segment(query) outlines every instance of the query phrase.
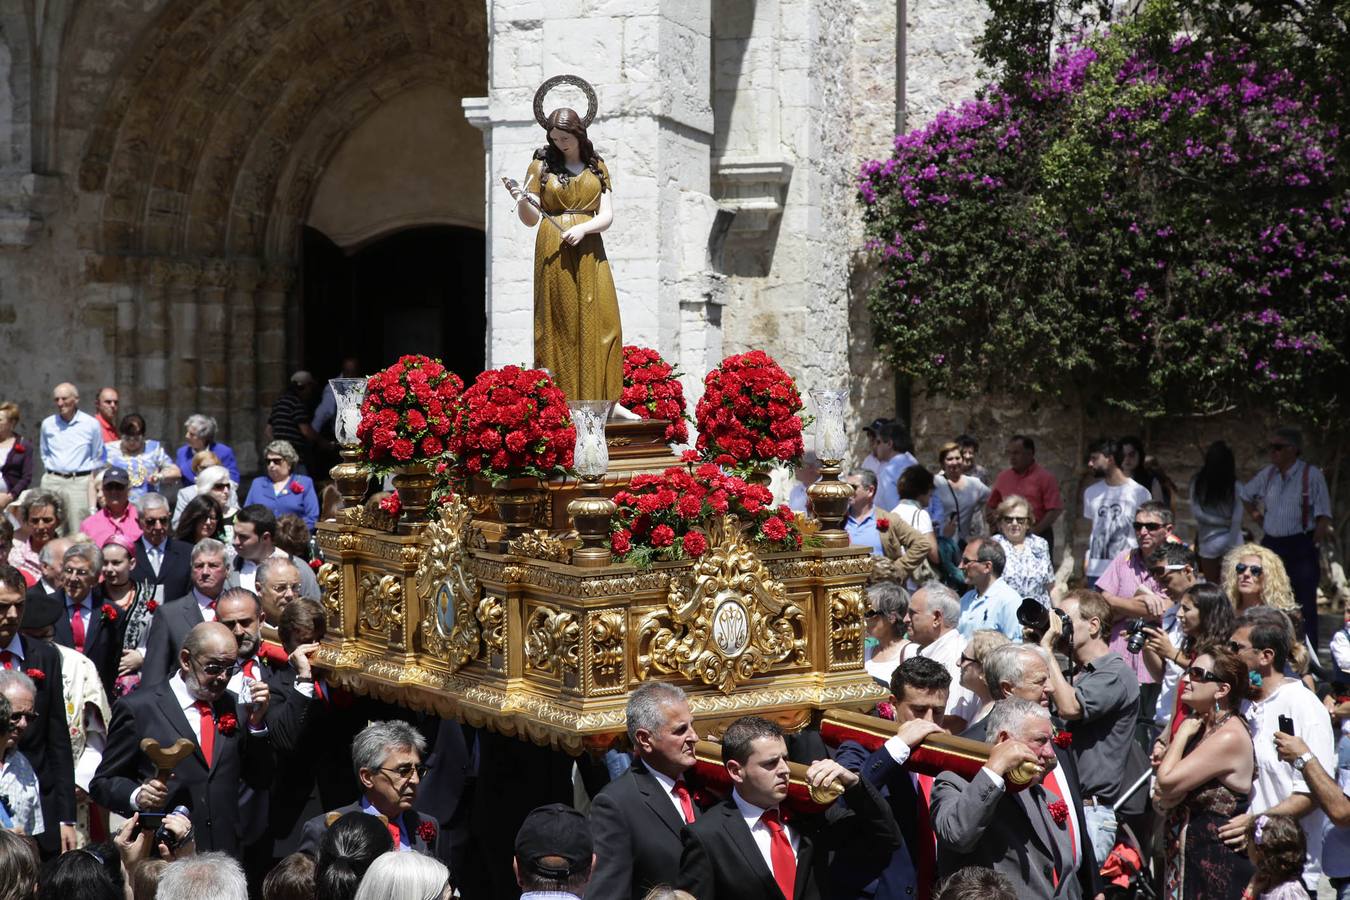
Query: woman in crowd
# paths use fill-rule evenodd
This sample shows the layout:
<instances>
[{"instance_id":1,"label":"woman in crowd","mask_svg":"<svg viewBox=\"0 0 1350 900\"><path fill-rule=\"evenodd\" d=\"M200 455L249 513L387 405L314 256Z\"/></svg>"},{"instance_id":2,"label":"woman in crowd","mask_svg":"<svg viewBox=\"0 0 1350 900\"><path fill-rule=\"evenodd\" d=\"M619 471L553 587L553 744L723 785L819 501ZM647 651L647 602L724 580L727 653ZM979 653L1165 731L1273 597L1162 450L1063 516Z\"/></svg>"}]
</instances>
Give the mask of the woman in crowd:
<instances>
[{"instance_id":1,"label":"woman in crowd","mask_svg":"<svg viewBox=\"0 0 1350 900\"><path fill-rule=\"evenodd\" d=\"M202 471L212 466L220 466L221 462L218 456L211 450L204 450L192 455L190 469L184 472L190 471L193 477L193 483L183 485L177 493L173 517L174 524L176 524L187 504L198 495L200 488L196 481Z\"/></svg>"},{"instance_id":2,"label":"woman in crowd","mask_svg":"<svg viewBox=\"0 0 1350 900\"><path fill-rule=\"evenodd\" d=\"M109 845L98 845L56 856L44 863L40 871L38 896L42 898L79 898L83 900L125 900L125 881L117 851Z\"/></svg>"},{"instance_id":3,"label":"woman in crowd","mask_svg":"<svg viewBox=\"0 0 1350 900\"><path fill-rule=\"evenodd\" d=\"M183 471L183 484L188 485L194 483L194 474L190 466L194 455L204 450L209 450L216 455L222 465L229 471L231 479L237 484L240 480L240 475L232 448L216 440L218 427L215 419L201 414L195 414L188 417L184 424L185 434L185 444L176 449L175 456L178 468Z\"/></svg>"},{"instance_id":4,"label":"woman in crowd","mask_svg":"<svg viewBox=\"0 0 1350 900\"><path fill-rule=\"evenodd\" d=\"M273 441L266 446L264 454L266 473L253 481L245 501L246 505L257 503L267 507L278 517L292 512L303 518L308 529L313 530L319 514L318 497L313 482L308 476L292 474L299 461L298 454L288 441Z\"/></svg>"},{"instance_id":5,"label":"woman in crowd","mask_svg":"<svg viewBox=\"0 0 1350 900\"><path fill-rule=\"evenodd\" d=\"M38 856L31 840L6 830L0 830L0 900L30 900L35 897L38 883ZM4 725L8 727L7 717Z\"/></svg>"},{"instance_id":6,"label":"woman in crowd","mask_svg":"<svg viewBox=\"0 0 1350 900\"><path fill-rule=\"evenodd\" d=\"M999 647L1010 644L1009 638L995 629L979 629L974 632L963 651L960 661L960 686L972 692L980 701L980 708L966 726L968 728L981 721L990 711L995 702L985 677L984 664L988 654Z\"/></svg>"},{"instance_id":7,"label":"woman in crowd","mask_svg":"<svg viewBox=\"0 0 1350 900\"><path fill-rule=\"evenodd\" d=\"M20 418L19 406L11 402L2 402L0 406L0 514L4 511L18 496L32 484L33 474L34 447L20 438L16 431Z\"/></svg>"},{"instance_id":8,"label":"woman in crowd","mask_svg":"<svg viewBox=\"0 0 1350 900\"><path fill-rule=\"evenodd\" d=\"M1215 441L1207 448L1202 467L1190 482L1189 490L1191 509L1197 524L1197 543L1200 569L1205 580L1220 584L1221 561L1228 551L1242 542L1241 524L1243 515L1243 507L1238 494L1235 459L1231 449L1224 441Z\"/></svg>"},{"instance_id":9,"label":"woman in crowd","mask_svg":"<svg viewBox=\"0 0 1350 900\"><path fill-rule=\"evenodd\" d=\"M131 578L136 562L134 545L119 535L113 535L102 546L103 557L102 582L100 588L102 601L114 605L119 611L119 618L123 626L123 641L113 693L117 696L126 695L138 685L144 657L144 649L151 619L157 606L155 598L156 587L153 580L138 581Z\"/></svg>"},{"instance_id":10,"label":"woman in crowd","mask_svg":"<svg viewBox=\"0 0 1350 900\"><path fill-rule=\"evenodd\" d=\"M325 833L319 847L316 864L315 881L316 885L315 900L353 900L363 877L377 857L394 849L389 831L379 819L361 812L352 812L339 817Z\"/></svg>"},{"instance_id":11,"label":"woman in crowd","mask_svg":"<svg viewBox=\"0 0 1350 900\"><path fill-rule=\"evenodd\" d=\"M356 900L449 900L453 896L447 867L440 861L421 854L389 851L377 858L367 871L356 894Z\"/></svg>"},{"instance_id":12,"label":"woman in crowd","mask_svg":"<svg viewBox=\"0 0 1350 900\"><path fill-rule=\"evenodd\" d=\"M905 638L904 618L909 606L908 597L904 589L893 581L882 581L868 587L866 619L868 636L876 640L875 646L870 641L865 649L865 670L880 684L889 686L892 672L904 659L917 654L918 646Z\"/></svg>"},{"instance_id":13,"label":"woman in crowd","mask_svg":"<svg viewBox=\"0 0 1350 900\"><path fill-rule=\"evenodd\" d=\"M228 471L222 466L211 466L202 470L197 479L198 496L184 509L184 519L187 515L187 510L195 500L204 497L209 497L214 500L219 508L218 536L228 545L232 545L233 523L239 507L236 490L236 485L230 478Z\"/></svg>"},{"instance_id":14,"label":"woman in crowd","mask_svg":"<svg viewBox=\"0 0 1350 900\"><path fill-rule=\"evenodd\" d=\"M43 547L51 540L61 535L65 521L65 506L63 498L56 494L33 490L23 499L18 508L22 530L15 535L9 555L9 563L23 573L30 584L35 584L43 575L40 555Z\"/></svg>"},{"instance_id":15,"label":"woman in crowd","mask_svg":"<svg viewBox=\"0 0 1350 900\"><path fill-rule=\"evenodd\" d=\"M1227 641L1233 630L1235 618L1227 597L1217 585L1201 581L1188 588L1180 602L1176 617L1176 627L1172 632L1154 627L1145 627L1146 640L1143 652L1144 663L1153 678L1162 685L1159 696L1155 724L1164 727L1173 723L1174 715L1185 710L1179 707L1177 695L1178 684L1186 669L1193 664L1199 647L1217 645Z\"/></svg>"},{"instance_id":16,"label":"woman in crowd","mask_svg":"<svg viewBox=\"0 0 1350 900\"><path fill-rule=\"evenodd\" d=\"M164 482L180 480L182 473L158 441L146 439L146 422L140 415L133 413L123 417L118 428L120 440L104 444L104 460L107 464L124 468L130 477L129 497L133 502L149 490L159 492Z\"/></svg>"},{"instance_id":17,"label":"woman in crowd","mask_svg":"<svg viewBox=\"0 0 1350 900\"><path fill-rule=\"evenodd\" d=\"M1247 888L1241 895L1242 900L1311 900L1302 880L1306 853L1306 837L1297 819L1284 815L1263 815L1254 818L1248 826L1246 834L1248 851L1255 872Z\"/></svg>"},{"instance_id":18,"label":"woman in crowd","mask_svg":"<svg viewBox=\"0 0 1350 900\"><path fill-rule=\"evenodd\" d=\"M1307 680L1311 661L1311 652L1302 637L1304 633L1302 611L1296 600L1283 562L1272 550L1255 543L1245 543L1229 551L1223 559L1223 586L1236 615L1254 606L1267 606L1280 610L1288 617L1295 637L1291 641L1289 661L1292 673ZM1315 688L1315 683L1309 683L1310 690Z\"/></svg>"},{"instance_id":19,"label":"woman in crowd","mask_svg":"<svg viewBox=\"0 0 1350 900\"><path fill-rule=\"evenodd\" d=\"M1033 521L1031 506L1026 499L1018 495L1009 495L997 507L995 520L1000 532L993 537L1003 550L1006 560L1002 580L1025 598L1032 597L1048 607L1050 603L1050 591L1055 575L1047 541L1043 538L1028 532Z\"/></svg>"},{"instance_id":20,"label":"woman in crowd","mask_svg":"<svg viewBox=\"0 0 1350 900\"><path fill-rule=\"evenodd\" d=\"M290 513L277 517L277 528L274 537L274 545L302 561L308 562L312 556L311 539L312 535L306 527L303 519L296 515Z\"/></svg>"},{"instance_id":21,"label":"woman in crowd","mask_svg":"<svg viewBox=\"0 0 1350 900\"><path fill-rule=\"evenodd\" d=\"M942 508L942 520L939 530L942 535L955 540L961 549L974 534L973 526L984 526L984 517L975 513L983 510L991 489L978 479L965 473L961 444L953 441L944 444L939 448L938 457L942 471L935 479L934 495Z\"/></svg>"},{"instance_id":22,"label":"woman in crowd","mask_svg":"<svg viewBox=\"0 0 1350 900\"><path fill-rule=\"evenodd\" d=\"M221 505L212 494L197 496L189 503L174 533L174 539L193 544L204 538L213 538L223 541L224 529L222 524L223 514Z\"/></svg>"},{"instance_id":23,"label":"woman in crowd","mask_svg":"<svg viewBox=\"0 0 1350 900\"><path fill-rule=\"evenodd\" d=\"M1247 859L1226 845L1219 837L1219 828L1234 816L1246 812L1254 777L1255 761L1252 739L1246 722L1238 712L1249 691L1248 667L1225 646L1202 646L1181 683L1181 700L1189 712L1169 741L1155 745L1152 760L1156 768L1155 804L1166 813L1167 847L1163 897L1167 900L1240 897L1253 871Z\"/></svg>"}]
</instances>

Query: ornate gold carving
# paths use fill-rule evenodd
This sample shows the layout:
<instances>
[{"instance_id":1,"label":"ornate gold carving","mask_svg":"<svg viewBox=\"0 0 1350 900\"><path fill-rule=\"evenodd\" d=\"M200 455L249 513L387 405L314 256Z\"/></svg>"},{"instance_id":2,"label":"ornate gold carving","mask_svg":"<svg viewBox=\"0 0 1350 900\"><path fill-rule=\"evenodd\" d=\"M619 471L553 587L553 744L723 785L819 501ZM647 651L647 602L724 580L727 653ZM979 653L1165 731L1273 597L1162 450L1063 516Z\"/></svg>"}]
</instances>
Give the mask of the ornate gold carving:
<instances>
[{"instance_id":1,"label":"ornate gold carving","mask_svg":"<svg viewBox=\"0 0 1350 900\"><path fill-rule=\"evenodd\" d=\"M831 671L843 668L856 668L861 664L865 606L862 590L856 587L829 592L829 605L830 626L829 635L829 667Z\"/></svg>"},{"instance_id":2,"label":"ornate gold carving","mask_svg":"<svg viewBox=\"0 0 1350 900\"><path fill-rule=\"evenodd\" d=\"M738 684L785 661L791 664L807 661L804 611L789 601L783 584L773 579L744 536L735 517L725 516L711 528L712 548L694 563L692 574L672 577L668 595L668 609L645 615L638 629L638 674L645 679L651 671L663 674L678 674L716 686L729 695Z\"/></svg>"},{"instance_id":3,"label":"ornate gold carving","mask_svg":"<svg viewBox=\"0 0 1350 900\"><path fill-rule=\"evenodd\" d=\"M479 602L480 586L469 564L468 540L472 516L470 509L457 497L442 509L439 517L428 525L421 536L427 543L415 576L418 595L426 612L419 627L422 646L455 671L479 653L480 630L474 612Z\"/></svg>"},{"instance_id":4,"label":"ornate gold carving","mask_svg":"<svg viewBox=\"0 0 1350 900\"><path fill-rule=\"evenodd\" d=\"M574 614L565 610L556 610L549 606L538 606L531 614L527 622L524 649L528 664L533 669L562 678L568 673L575 674L579 670L581 629Z\"/></svg>"},{"instance_id":5,"label":"ornate gold carving","mask_svg":"<svg viewBox=\"0 0 1350 900\"><path fill-rule=\"evenodd\" d=\"M401 628L404 620L402 579L395 575L381 575L376 572L367 572L361 578L358 588L358 624L372 631L387 635L392 630Z\"/></svg>"},{"instance_id":6,"label":"ornate gold carving","mask_svg":"<svg viewBox=\"0 0 1350 900\"><path fill-rule=\"evenodd\" d=\"M342 624L342 603L341 596L342 570L340 566L331 562L326 562L320 566L317 576L321 601L326 613L328 630L333 633L340 633Z\"/></svg>"},{"instance_id":7,"label":"ornate gold carving","mask_svg":"<svg viewBox=\"0 0 1350 900\"><path fill-rule=\"evenodd\" d=\"M547 530L537 529L523 533L509 542L508 553L520 556L554 562L568 563L570 550L563 540L550 536Z\"/></svg>"},{"instance_id":8,"label":"ornate gold carving","mask_svg":"<svg viewBox=\"0 0 1350 900\"><path fill-rule=\"evenodd\" d=\"M370 529L387 533L392 533L396 530L397 518L377 507L368 509L363 506L354 506L343 510L342 515L347 522L358 527Z\"/></svg>"},{"instance_id":9,"label":"ornate gold carving","mask_svg":"<svg viewBox=\"0 0 1350 900\"><path fill-rule=\"evenodd\" d=\"M633 442L631 438L625 437L606 437L606 445L610 447L623 447L631 445Z\"/></svg>"},{"instance_id":10,"label":"ornate gold carving","mask_svg":"<svg viewBox=\"0 0 1350 900\"><path fill-rule=\"evenodd\" d=\"M589 614L589 642L590 676L588 689L593 688L596 693L606 693L622 690L625 681L624 662L625 657L624 648L626 633L626 615L622 609L616 609Z\"/></svg>"},{"instance_id":11,"label":"ornate gold carving","mask_svg":"<svg viewBox=\"0 0 1350 900\"><path fill-rule=\"evenodd\" d=\"M506 648L506 625L505 606L501 599L488 594L478 604L476 614L477 621L482 630L482 637L488 665L492 668L500 669L504 667Z\"/></svg>"}]
</instances>

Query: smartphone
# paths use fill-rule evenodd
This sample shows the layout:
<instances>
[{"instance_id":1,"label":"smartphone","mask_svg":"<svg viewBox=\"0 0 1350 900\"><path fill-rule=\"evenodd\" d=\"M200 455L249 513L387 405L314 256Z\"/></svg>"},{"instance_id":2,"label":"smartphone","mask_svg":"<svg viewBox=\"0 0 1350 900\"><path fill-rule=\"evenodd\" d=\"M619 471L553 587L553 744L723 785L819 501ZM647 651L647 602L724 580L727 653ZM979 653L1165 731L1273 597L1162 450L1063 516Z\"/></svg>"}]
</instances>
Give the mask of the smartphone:
<instances>
[{"instance_id":1,"label":"smartphone","mask_svg":"<svg viewBox=\"0 0 1350 900\"><path fill-rule=\"evenodd\" d=\"M161 827L166 814L164 813L154 813L140 812L138 822L139 831L154 832Z\"/></svg>"},{"instance_id":2,"label":"smartphone","mask_svg":"<svg viewBox=\"0 0 1350 900\"><path fill-rule=\"evenodd\" d=\"M1278 728L1279 732L1292 736L1295 734L1293 719L1287 715L1280 715L1278 721Z\"/></svg>"}]
</instances>

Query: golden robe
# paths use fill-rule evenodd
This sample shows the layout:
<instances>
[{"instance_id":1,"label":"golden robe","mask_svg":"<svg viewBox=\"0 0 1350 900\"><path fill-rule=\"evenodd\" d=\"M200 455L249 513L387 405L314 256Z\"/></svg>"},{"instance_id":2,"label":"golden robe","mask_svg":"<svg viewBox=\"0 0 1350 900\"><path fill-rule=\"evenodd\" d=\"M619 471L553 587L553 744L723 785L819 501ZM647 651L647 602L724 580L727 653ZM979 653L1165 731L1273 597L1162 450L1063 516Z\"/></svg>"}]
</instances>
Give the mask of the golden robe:
<instances>
[{"instance_id":1,"label":"golden robe","mask_svg":"<svg viewBox=\"0 0 1350 900\"><path fill-rule=\"evenodd\" d=\"M575 247L562 242L560 230L544 220L537 227L534 273L534 340L535 366L549 369L568 400L619 400L622 390L622 339L617 295L600 233L586 235ZM564 230L591 220L599 212L602 190L601 180L588 168L564 185L552 173L540 184L541 160L531 162L523 188L539 197L542 208L556 219ZM601 161L600 168L611 187L608 170Z\"/></svg>"}]
</instances>

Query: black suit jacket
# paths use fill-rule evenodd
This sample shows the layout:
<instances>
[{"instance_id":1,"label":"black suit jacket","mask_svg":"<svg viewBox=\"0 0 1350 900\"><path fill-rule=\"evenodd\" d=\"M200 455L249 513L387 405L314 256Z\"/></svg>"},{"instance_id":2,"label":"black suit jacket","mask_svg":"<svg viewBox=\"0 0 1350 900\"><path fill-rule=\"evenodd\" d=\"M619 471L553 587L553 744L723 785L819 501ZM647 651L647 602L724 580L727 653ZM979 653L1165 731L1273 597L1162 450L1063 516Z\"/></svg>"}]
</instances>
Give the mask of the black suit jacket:
<instances>
[{"instance_id":1,"label":"black suit jacket","mask_svg":"<svg viewBox=\"0 0 1350 900\"><path fill-rule=\"evenodd\" d=\"M214 737L213 762L209 769L200 748L175 768L167 783L169 795L166 810L181 804L190 810L199 851L218 850L237 855L248 836L241 812L241 795L245 788L266 791L273 766L269 738L249 734L246 712L232 692L227 691L212 705L218 724L226 713L234 714L238 722L230 735L218 730ZM139 747L142 738L153 738L166 748L182 737L198 743L173 690L167 681L153 686L144 686L119 700L114 707L104 757L91 783L90 792L96 803L125 816L133 813L130 800L133 791L156 773L153 765Z\"/></svg>"},{"instance_id":2,"label":"black suit jacket","mask_svg":"<svg viewBox=\"0 0 1350 900\"><path fill-rule=\"evenodd\" d=\"M116 619L108 620L100 609L107 601L103 595L101 587L96 587L89 599L92 611L86 627L83 654L95 664L108 697L115 697L114 686L120 659L126 617L119 615ZM56 643L69 648L75 648L74 637L70 617L69 599L63 590L54 596L62 607L63 613L54 624L54 639Z\"/></svg>"},{"instance_id":3,"label":"black suit jacket","mask_svg":"<svg viewBox=\"0 0 1350 900\"><path fill-rule=\"evenodd\" d=\"M785 900L733 798L727 798L683 829L683 848L677 885L702 900ZM792 900L818 900L829 895L828 858L832 850L859 843L875 846L876 852L890 854L901 846L901 835L894 818L875 787L862 778L822 815L793 818L789 824L798 834L796 881Z\"/></svg>"},{"instance_id":4,"label":"black suit jacket","mask_svg":"<svg viewBox=\"0 0 1350 900\"><path fill-rule=\"evenodd\" d=\"M627 900L643 897L654 885L674 883L679 873L683 846L680 835L686 824L659 781L639 759L628 771L605 787L592 801L589 820L597 861L585 894L593 900Z\"/></svg>"},{"instance_id":5,"label":"black suit jacket","mask_svg":"<svg viewBox=\"0 0 1350 900\"><path fill-rule=\"evenodd\" d=\"M179 652L187 635L191 629L205 620L194 595L190 592L160 606L153 615L147 637L147 646L141 673L141 686L163 684L177 669Z\"/></svg>"},{"instance_id":6,"label":"black suit jacket","mask_svg":"<svg viewBox=\"0 0 1350 900\"><path fill-rule=\"evenodd\" d=\"M150 582L163 586L162 596L165 600L180 597L191 591L190 572L191 544L171 538L167 539L164 555L159 574L155 574L147 553L144 537L136 542L136 565L132 572L134 579L141 582Z\"/></svg>"},{"instance_id":7,"label":"black suit jacket","mask_svg":"<svg viewBox=\"0 0 1350 900\"><path fill-rule=\"evenodd\" d=\"M60 848L60 822L76 822L74 766L63 695L63 676L59 651L48 643L21 636L23 651L23 669L28 671L36 687L34 706L36 721L31 723L19 742L18 748L30 762L39 780L41 805L45 831L35 838L44 856L54 855ZM40 672L42 677L31 676L33 670Z\"/></svg>"},{"instance_id":8,"label":"black suit jacket","mask_svg":"<svg viewBox=\"0 0 1350 900\"><path fill-rule=\"evenodd\" d=\"M402 828L412 850L427 856L436 856L436 847L439 836L439 829L434 818L422 815L414 809L403 814ZM320 844L328 828L327 817L331 813L325 813L309 820L305 823L299 851L317 857ZM362 811L360 800L332 811L339 815ZM429 841L422 836L422 831L428 828L434 832Z\"/></svg>"},{"instance_id":9,"label":"black suit jacket","mask_svg":"<svg viewBox=\"0 0 1350 900\"><path fill-rule=\"evenodd\" d=\"M34 448L32 443L16 438L15 443L3 464L0 464L0 484L6 492L17 498L20 493L31 486L33 478Z\"/></svg>"},{"instance_id":10,"label":"black suit jacket","mask_svg":"<svg viewBox=\"0 0 1350 900\"><path fill-rule=\"evenodd\" d=\"M64 592L59 588L54 592L49 594L43 587L41 580L26 590L25 601L29 602L47 597L59 597Z\"/></svg>"}]
</instances>

